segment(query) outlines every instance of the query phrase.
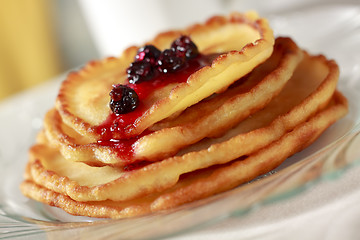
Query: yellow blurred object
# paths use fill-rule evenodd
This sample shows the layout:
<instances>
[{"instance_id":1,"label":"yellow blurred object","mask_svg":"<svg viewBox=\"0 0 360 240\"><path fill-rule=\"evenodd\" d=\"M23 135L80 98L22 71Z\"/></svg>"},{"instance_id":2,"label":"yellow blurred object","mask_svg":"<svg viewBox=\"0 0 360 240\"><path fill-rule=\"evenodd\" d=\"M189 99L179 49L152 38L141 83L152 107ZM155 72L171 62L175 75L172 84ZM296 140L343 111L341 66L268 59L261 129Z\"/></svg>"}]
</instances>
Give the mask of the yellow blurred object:
<instances>
[{"instance_id":1,"label":"yellow blurred object","mask_svg":"<svg viewBox=\"0 0 360 240\"><path fill-rule=\"evenodd\" d=\"M60 73L60 60L55 39L52 19L51 16L51 1L43 0L32 1L13 0L9 1L2 1L2 5L0 9L0 99L48 79Z\"/></svg>"}]
</instances>

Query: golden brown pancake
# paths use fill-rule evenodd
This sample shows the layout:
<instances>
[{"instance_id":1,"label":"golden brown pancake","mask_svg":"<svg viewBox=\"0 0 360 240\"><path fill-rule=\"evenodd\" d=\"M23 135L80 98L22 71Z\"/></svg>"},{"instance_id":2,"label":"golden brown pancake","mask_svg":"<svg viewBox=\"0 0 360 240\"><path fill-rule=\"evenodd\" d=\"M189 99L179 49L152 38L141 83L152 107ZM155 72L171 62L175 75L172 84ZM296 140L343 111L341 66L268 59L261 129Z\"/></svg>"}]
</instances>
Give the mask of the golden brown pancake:
<instances>
[{"instance_id":1,"label":"golden brown pancake","mask_svg":"<svg viewBox=\"0 0 360 240\"><path fill-rule=\"evenodd\" d=\"M234 128L221 137L205 139L184 149L182 154L155 162L131 171L127 171L123 168L108 166L90 166L84 163L66 160L56 148L49 147L47 143L40 145L35 145L30 151L30 167L33 181L52 190L69 196L73 199L79 201L99 201L106 200L121 201L130 199L166 189L176 184L180 175L219 164L224 164L238 158L251 154L273 142L305 121L328 104L334 92L338 76L338 69L336 64L322 56L310 56L306 53L304 58L282 91L263 109L241 122ZM49 170L55 174L43 174Z\"/></svg>"},{"instance_id":2,"label":"golden brown pancake","mask_svg":"<svg viewBox=\"0 0 360 240\"><path fill-rule=\"evenodd\" d=\"M137 216L175 207L232 189L274 169L289 157L315 141L323 131L347 113L348 109L346 98L335 89L340 74L336 62L321 55L314 56L302 50L289 38L274 38L266 19L260 18L254 11L245 14L235 13L225 16L216 16L201 24L197 24L182 30L163 32L145 45L153 47L152 57L146 58L144 48L133 47L127 48L120 57L91 62L78 71L70 74L62 84L55 105L45 116L44 127L39 133L35 144L29 151L29 158L21 187L23 194L38 201L61 208L70 214L106 218L117 218ZM174 55L166 60L183 62L180 68L165 69L161 64L165 53ZM183 51L185 40L187 45L197 55L187 56ZM137 79L131 79L135 70Z\"/></svg>"},{"instance_id":3,"label":"golden brown pancake","mask_svg":"<svg viewBox=\"0 0 360 240\"><path fill-rule=\"evenodd\" d=\"M176 154L180 149L197 142L203 138L220 135L253 113L264 107L274 97L280 92L292 75L303 56L302 52L290 38L277 38L272 56L264 63L257 67L245 77L241 79L227 91L223 92L190 107L179 116L158 123L151 127L152 132L133 141L131 148L133 152L131 159L123 159L117 152L116 146L108 146L99 144L88 137L81 135L63 122L60 115L56 109L50 110L46 115L44 121L45 132L50 142L54 147L58 147L65 158L76 161L81 161L94 164L109 164L122 166L134 161L144 160L149 161L156 161Z\"/></svg>"},{"instance_id":4,"label":"golden brown pancake","mask_svg":"<svg viewBox=\"0 0 360 240\"><path fill-rule=\"evenodd\" d=\"M228 164L218 165L200 170L194 174L186 175L177 183L169 189L126 201L115 201L79 202L72 199L68 196L46 188L41 185L34 182L30 177L22 183L21 188L25 195L37 200L53 206L59 207L72 214L93 217L114 218L118 218L142 215L148 213L166 209L173 208L182 204L210 196L233 188L273 169L280 165L285 159L309 145L326 129L337 120L347 113L347 100L337 91L332 100L325 109L320 111L307 121L300 124L291 131L285 134L279 139L247 157L236 160ZM47 174L54 178L59 177L53 172L48 170ZM37 165L40 161L35 161Z\"/></svg>"},{"instance_id":5,"label":"golden brown pancake","mask_svg":"<svg viewBox=\"0 0 360 240\"><path fill-rule=\"evenodd\" d=\"M245 14L234 13L225 17L219 16L211 18L203 24L198 24L181 31L172 31L159 34L151 43L160 49L168 48L171 42L180 35L190 35L201 53L219 55L207 65L191 74L184 83L176 84L171 84L156 90L143 101L145 110L141 116L137 117L133 124L126 126L124 132L118 137L115 132L115 138L126 138L130 136L136 136L155 123L177 113L217 92L222 91L234 82L252 71L255 67L269 58L273 50L274 37L266 19L260 18L254 12ZM113 84L127 84L125 70L133 60L138 48L132 47L126 50L120 58L110 58L102 61L89 63L82 70L70 74L61 86L56 103L56 107L65 123L82 135L87 136L95 140L101 138L95 128L106 120L110 113L108 95Z\"/></svg>"}]
</instances>

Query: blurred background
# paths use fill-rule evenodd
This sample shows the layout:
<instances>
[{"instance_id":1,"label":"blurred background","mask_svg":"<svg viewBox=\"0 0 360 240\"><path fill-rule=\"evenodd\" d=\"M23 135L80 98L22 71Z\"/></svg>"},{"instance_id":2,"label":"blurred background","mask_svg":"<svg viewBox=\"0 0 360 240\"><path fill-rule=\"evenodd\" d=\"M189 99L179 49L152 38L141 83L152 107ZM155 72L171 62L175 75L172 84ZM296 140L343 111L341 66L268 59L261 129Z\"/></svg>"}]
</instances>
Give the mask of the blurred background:
<instances>
[{"instance_id":1,"label":"blurred background","mask_svg":"<svg viewBox=\"0 0 360 240\"><path fill-rule=\"evenodd\" d=\"M63 72L87 61L91 59L99 57L83 18L77 1L61 0L37 0L33 1L13 0L1 0L0 18L0 101L14 94L53 78Z\"/></svg>"},{"instance_id":2,"label":"blurred background","mask_svg":"<svg viewBox=\"0 0 360 240\"><path fill-rule=\"evenodd\" d=\"M16 93L50 80L71 69L77 68L90 60L102 58L106 56L118 56L128 45L139 44L150 39L158 32L172 28L182 28L190 24L203 21L214 14L226 14L232 11L245 11L251 9L255 9L263 16L289 10L303 7L308 4L331 2L333 0L277 0L271 1L249 0L159 0L104 0L100 1L78 0L36 0L32 1L14 0L3 0L0 13L0 101Z\"/></svg>"}]
</instances>

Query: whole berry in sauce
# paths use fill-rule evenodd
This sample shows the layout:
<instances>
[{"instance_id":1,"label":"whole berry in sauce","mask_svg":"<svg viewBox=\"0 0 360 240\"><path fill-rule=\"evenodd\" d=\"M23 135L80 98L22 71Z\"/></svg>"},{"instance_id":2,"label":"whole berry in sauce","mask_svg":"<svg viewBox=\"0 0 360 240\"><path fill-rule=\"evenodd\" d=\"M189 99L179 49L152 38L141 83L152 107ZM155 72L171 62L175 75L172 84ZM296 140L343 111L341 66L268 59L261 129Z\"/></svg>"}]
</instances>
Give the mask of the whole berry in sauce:
<instances>
[{"instance_id":1,"label":"whole berry in sauce","mask_svg":"<svg viewBox=\"0 0 360 240\"><path fill-rule=\"evenodd\" d=\"M138 83L152 79L155 73L155 70L149 62L141 61L137 62L135 62L131 63L129 68L127 70L128 81L133 84Z\"/></svg>"},{"instance_id":2,"label":"whole berry in sauce","mask_svg":"<svg viewBox=\"0 0 360 240\"><path fill-rule=\"evenodd\" d=\"M183 35L178 38L172 43L171 48L175 49L176 52L179 57L185 57L189 59L196 57L199 53L198 49L194 42L189 38L191 37L185 36Z\"/></svg>"},{"instance_id":3,"label":"whole berry in sauce","mask_svg":"<svg viewBox=\"0 0 360 240\"><path fill-rule=\"evenodd\" d=\"M152 65L155 65L158 57L160 56L161 52L161 51L154 46L152 45L145 45L145 46L139 49L136 56L135 55L135 60L136 62L143 61L148 62Z\"/></svg>"},{"instance_id":4,"label":"whole berry in sauce","mask_svg":"<svg viewBox=\"0 0 360 240\"><path fill-rule=\"evenodd\" d=\"M174 50L175 49L167 49L163 51L159 57L157 62L158 66L158 69L163 73L167 73L174 72L182 68L185 64L185 60L183 57L179 57Z\"/></svg>"},{"instance_id":5,"label":"whole berry in sauce","mask_svg":"<svg viewBox=\"0 0 360 240\"><path fill-rule=\"evenodd\" d=\"M133 111L137 106L139 102L138 96L134 90L127 86L119 84L120 85L114 85L112 91L111 89L110 94L109 94L111 98L110 103L110 107L113 112L117 115L127 113Z\"/></svg>"}]
</instances>

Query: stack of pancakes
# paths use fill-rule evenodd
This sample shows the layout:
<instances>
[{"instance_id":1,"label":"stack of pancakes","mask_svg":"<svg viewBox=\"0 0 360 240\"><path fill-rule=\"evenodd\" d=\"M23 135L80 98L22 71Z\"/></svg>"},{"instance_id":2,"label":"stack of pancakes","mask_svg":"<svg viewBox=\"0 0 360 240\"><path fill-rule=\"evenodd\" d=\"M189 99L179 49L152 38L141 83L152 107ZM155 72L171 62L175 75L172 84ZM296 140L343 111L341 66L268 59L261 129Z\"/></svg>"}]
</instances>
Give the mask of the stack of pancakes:
<instances>
[{"instance_id":1,"label":"stack of pancakes","mask_svg":"<svg viewBox=\"0 0 360 240\"><path fill-rule=\"evenodd\" d=\"M48 111L44 120L44 129L39 133L36 144L29 151L30 155L21 189L24 195L44 203L61 208L70 214L106 218L118 218L141 215L178 206L234 188L274 169L290 156L303 149L317 139L322 132L347 113L347 101L336 89L339 73L338 64L321 55L313 56L301 49L289 38L279 38L275 39L266 19L261 18L253 12L243 14L235 13L228 16L216 16L201 24L197 24L185 29L161 33L148 43L162 50L169 47L172 41L182 35L189 35L202 54L216 56L210 64L191 74L186 82L169 84L154 90L143 102L144 111L121 130L121 134L114 130L106 145L102 139L103 133L97 130L104 125L112 114L109 105L109 93L114 85L127 83L126 70L138 51L138 47L130 47L118 58L109 58L102 61L91 62L77 72L70 73L62 85L54 108ZM124 154L124 144L128 152Z\"/></svg>"}]
</instances>

